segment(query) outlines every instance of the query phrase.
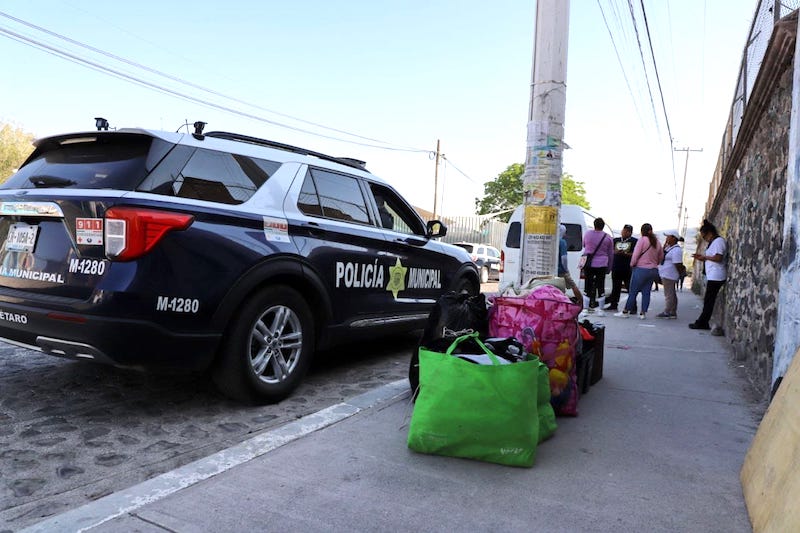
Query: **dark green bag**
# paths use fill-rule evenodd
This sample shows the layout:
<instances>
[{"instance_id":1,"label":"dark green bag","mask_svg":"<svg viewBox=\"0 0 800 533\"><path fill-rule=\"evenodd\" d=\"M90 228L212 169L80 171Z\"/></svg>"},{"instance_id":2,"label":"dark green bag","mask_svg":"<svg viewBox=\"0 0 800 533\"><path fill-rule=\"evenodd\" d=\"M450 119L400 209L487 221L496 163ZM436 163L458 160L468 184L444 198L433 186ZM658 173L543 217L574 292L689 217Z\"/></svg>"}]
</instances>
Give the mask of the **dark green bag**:
<instances>
[{"instance_id":1,"label":"dark green bag","mask_svg":"<svg viewBox=\"0 0 800 533\"><path fill-rule=\"evenodd\" d=\"M508 465L531 467L534 462L539 435L540 420L537 405L542 363L536 357L523 362L503 364L478 339L477 333L456 338L445 354L419 348L420 387L409 427L408 447L418 452L474 459ZM473 339L493 361L491 365L476 364L451 355L457 346L466 339ZM549 380L547 390L547 406L549 407Z\"/></svg>"}]
</instances>

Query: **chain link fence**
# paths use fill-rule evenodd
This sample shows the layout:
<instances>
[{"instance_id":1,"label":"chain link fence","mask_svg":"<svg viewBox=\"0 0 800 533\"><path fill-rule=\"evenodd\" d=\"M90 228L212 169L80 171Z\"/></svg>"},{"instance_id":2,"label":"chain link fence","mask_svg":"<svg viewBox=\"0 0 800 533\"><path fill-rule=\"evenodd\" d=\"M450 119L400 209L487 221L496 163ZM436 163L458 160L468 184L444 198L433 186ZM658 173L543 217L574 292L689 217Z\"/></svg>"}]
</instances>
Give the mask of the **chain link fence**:
<instances>
[{"instance_id":1,"label":"chain link fence","mask_svg":"<svg viewBox=\"0 0 800 533\"><path fill-rule=\"evenodd\" d=\"M788 15L800 7L800 0L759 0L745 46L731 110L723 137L719 156L710 187L706 211L711 209L722 179L722 174L735 145L738 133L741 126L747 104L763 61L775 24L782 18Z\"/></svg>"}]
</instances>

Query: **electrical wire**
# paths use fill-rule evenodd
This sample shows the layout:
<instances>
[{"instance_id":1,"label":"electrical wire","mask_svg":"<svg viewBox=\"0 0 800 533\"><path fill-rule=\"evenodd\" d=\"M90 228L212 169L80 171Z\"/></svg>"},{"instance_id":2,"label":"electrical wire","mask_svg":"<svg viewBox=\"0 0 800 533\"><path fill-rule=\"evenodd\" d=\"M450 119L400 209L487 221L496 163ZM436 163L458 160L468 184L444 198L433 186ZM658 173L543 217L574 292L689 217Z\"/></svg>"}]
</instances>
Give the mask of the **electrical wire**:
<instances>
[{"instance_id":1,"label":"electrical wire","mask_svg":"<svg viewBox=\"0 0 800 533\"><path fill-rule=\"evenodd\" d=\"M377 139L363 136L302 119L286 114L262 107L179 78L75 40L0 11L1 16L75 45L118 61L179 83L225 99L300 122L357 138L389 145L384 147L352 141L322 134L284 124L261 117L209 102L190 96L179 94L175 91L168 89L102 65L57 49L34 39L18 34L7 29L0 28L0 32L7 35L12 34L16 36L15 40L41 48L47 48L63 57L70 56L74 62L94 65L95 69L107 72L142 85L153 88L158 87L158 90L198 103L234 113L263 122L305 133L343 142L351 143L369 147L412 152L430 152L427 150L402 146Z\"/></svg>"},{"instance_id":2,"label":"electrical wire","mask_svg":"<svg viewBox=\"0 0 800 533\"><path fill-rule=\"evenodd\" d=\"M631 0L628 0L628 4L631 18L636 37L639 52L642 64L648 91L649 98L657 131L660 131L658 124L659 124L652 93L652 89L647 72L647 67L643 52L636 19L634 8Z\"/></svg>"},{"instance_id":3,"label":"electrical wire","mask_svg":"<svg viewBox=\"0 0 800 533\"><path fill-rule=\"evenodd\" d=\"M672 146L672 136L668 116L658 69L653 47L649 25L644 4L644 0L640 0L642 10L642 14L644 22L649 46L653 63L653 67L655 74L660 97L666 126L671 146Z\"/></svg>"},{"instance_id":4,"label":"electrical wire","mask_svg":"<svg viewBox=\"0 0 800 533\"><path fill-rule=\"evenodd\" d=\"M640 0L640 4L642 9L642 14L644 22L649 46L653 63L653 67L655 74L665 122L667 130L670 147L670 159L672 163L672 171L674 186L675 203L678 204L677 193L677 183L675 170L674 153L674 144L672 135L661 83L650 31L646 12L644 4L644 0Z\"/></svg>"},{"instance_id":5,"label":"electrical wire","mask_svg":"<svg viewBox=\"0 0 800 533\"><path fill-rule=\"evenodd\" d=\"M643 119L629 80L613 34L608 22L600 0L596 0L607 30L619 64L632 102L635 110L640 121L640 125L644 128Z\"/></svg>"},{"instance_id":6,"label":"electrical wire","mask_svg":"<svg viewBox=\"0 0 800 533\"><path fill-rule=\"evenodd\" d=\"M440 158L447 162L458 172L474 184L479 186L482 184L480 184L474 180L469 176L458 168L452 161L443 155Z\"/></svg>"}]
</instances>

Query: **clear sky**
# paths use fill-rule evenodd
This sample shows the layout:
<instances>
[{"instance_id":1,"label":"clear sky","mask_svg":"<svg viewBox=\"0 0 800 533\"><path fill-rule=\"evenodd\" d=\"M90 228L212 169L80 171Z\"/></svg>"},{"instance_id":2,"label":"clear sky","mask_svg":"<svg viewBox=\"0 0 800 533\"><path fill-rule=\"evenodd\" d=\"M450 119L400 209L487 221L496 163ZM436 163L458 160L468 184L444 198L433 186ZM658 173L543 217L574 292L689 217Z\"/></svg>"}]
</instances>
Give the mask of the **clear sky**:
<instances>
[{"instance_id":1,"label":"clear sky","mask_svg":"<svg viewBox=\"0 0 800 533\"><path fill-rule=\"evenodd\" d=\"M530 90L535 4L534 0L412 0L364 1L294 0L290 2L226 0L107 2L83 0L6 1L0 1L0 49L4 74L0 82L0 121L12 123L38 136L93 128L96 115L106 117L113 127L141 127L174 131L186 121L208 121L207 129L239 132L367 161L369 169L390 182L414 204L432 211L435 167L430 154L439 138L448 162L439 167L441 214L471 214L484 186L510 164L524 160ZM653 70L648 72L655 100L651 105L628 5L624 0L575 0L571 1L566 106L564 170L585 184L593 214L604 217L613 227L650 222L657 228L677 227L677 207L683 179L685 152L676 153L673 163ZM690 226L699 224L733 95L741 57L757 0L645 0L645 6L674 146L704 150L689 154L686 194ZM639 19L639 36L647 65L651 64L646 32ZM121 79L121 75L161 87L159 91ZM200 104L198 100L237 110L240 114ZM56 56L55 49L72 55L70 60ZM98 71L99 66L117 71L116 76ZM37 41L46 51L18 40ZM95 50L56 37L56 33ZM603 14L614 35L615 51Z\"/></svg>"}]
</instances>

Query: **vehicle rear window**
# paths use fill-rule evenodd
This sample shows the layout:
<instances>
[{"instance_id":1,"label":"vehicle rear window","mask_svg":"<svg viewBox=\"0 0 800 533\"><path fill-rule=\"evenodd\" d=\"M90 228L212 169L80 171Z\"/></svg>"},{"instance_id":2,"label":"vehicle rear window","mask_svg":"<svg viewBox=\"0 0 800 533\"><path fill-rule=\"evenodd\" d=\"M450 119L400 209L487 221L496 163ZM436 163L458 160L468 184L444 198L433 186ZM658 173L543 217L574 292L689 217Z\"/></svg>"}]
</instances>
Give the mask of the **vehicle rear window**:
<instances>
[{"instance_id":1,"label":"vehicle rear window","mask_svg":"<svg viewBox=\"0 0 800 533\"><path fill-rule=\"evenodd\" d=\"M43 143L34 153L30 161L1 186L5 189L18 189L55 187L60 188L113 189L132 190L140 183L147 173L148 165L152 163L148 158L154 139L150 136L117 134L112 136L101 135ZM159 146L159 153L164 154L163 146Z\"/></svg>"},{"instance_id":2,"label":"vehicle rear window","mask_svg":"<svg viewBox=\"0 0 800 533\"><path fill-rule=\"evenodd\" d=\"M466 250L468 253L472 253L474 248L473 245L464 243L457 243L456 246L458 246Z\"/></svg>"},{"instance_id":3,"label":"vehicle rear window","mask_svg":"<svg viewBox=\"0 0 800 533\"><path fill-rule=\"evenodd\" d=\"M564 223L566 230L564 237L567 242L567 247L568 251L581 251L583 246L582 243L582 227L578 224ZM522 226L520 222L512 222L509 226L506 238L506 247L516 249L520 248Z\"/></svg>"}]
</instances>

